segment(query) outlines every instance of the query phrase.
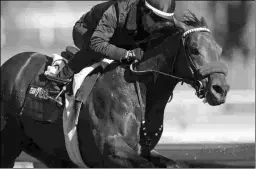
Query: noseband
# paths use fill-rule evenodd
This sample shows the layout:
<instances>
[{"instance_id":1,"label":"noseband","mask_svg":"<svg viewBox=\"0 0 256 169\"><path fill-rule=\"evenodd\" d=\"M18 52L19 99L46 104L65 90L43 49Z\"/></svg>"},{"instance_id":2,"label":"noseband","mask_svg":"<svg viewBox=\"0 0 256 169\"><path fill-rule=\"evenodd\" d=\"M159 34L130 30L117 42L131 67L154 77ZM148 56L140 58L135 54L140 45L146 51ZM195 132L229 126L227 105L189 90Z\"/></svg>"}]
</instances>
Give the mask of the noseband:
<instances>
[{"instance_id":1,"label":"noseband","mask_svg":"<svg viewBox=\"0 0 256 169\"><path fill-rule=\"evenodd\" d=\"M201 80L189 79L184 78L176 76L175 75L162 72L155 70L145 70L141 71L135 70L135 64L139 62L137 61L136 61L130 65L130 69L133 73L138 75L142 75L146 73L155 73L159 74L176 79L182 82L182 83L184 82L194 87L196 91L196 95L200 98L203 98L204 96L204 88L203 84ZM189 66L192 71L193 78L194 77L196 77L197 73L198 71L199 73L199 68L197 68L190 56L189 54L188 56L184 48L185 44L186 37L191 33L196 32L209 32L210 34L210 30L206 28L193 28L183 33L182 37L181 35L183 49ZM178 52L175 56L173 63L173 67L174 67L177 56L180 53ZM172 69L173 71L173 68Z\"/></svg>"}]
</instances>

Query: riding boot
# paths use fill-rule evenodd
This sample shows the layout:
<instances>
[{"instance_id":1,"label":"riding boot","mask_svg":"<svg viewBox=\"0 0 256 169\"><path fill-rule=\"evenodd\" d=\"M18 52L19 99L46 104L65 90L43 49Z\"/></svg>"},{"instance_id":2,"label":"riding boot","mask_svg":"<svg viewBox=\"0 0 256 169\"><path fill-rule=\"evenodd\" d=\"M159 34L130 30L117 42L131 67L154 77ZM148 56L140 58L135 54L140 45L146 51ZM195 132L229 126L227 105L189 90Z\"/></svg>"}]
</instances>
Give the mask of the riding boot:
<instances>
[{"instance_id":1,"label":"riding boot","mask_svg":"<svg viewBox=\"0 0 256 169\"><path fill-rule=\"evenodd\" d=\"M72 80L71 81L66 87L67 88L67 92L66 93L70 95L72 94L73 78L74 74L79 73L86 65L85 66L86 60L85 62L84 52L82 51L78 51L74 56L69 62L68 64L63 67L57 75L58 76L56 77L62 81Z\"/></svg>"},{"instance_id":2,"label":"riding boot","mask_svg":"<svg viewBox=\"0 0 256 169\"><path fill-rule=\"evenodd\" d=\"M62 70L61 70L57 76L58 78L63 79L71 79L73 77L74 73L74 71L70 68L68 64L64 66Z\"/></svg>"}]
</instances>

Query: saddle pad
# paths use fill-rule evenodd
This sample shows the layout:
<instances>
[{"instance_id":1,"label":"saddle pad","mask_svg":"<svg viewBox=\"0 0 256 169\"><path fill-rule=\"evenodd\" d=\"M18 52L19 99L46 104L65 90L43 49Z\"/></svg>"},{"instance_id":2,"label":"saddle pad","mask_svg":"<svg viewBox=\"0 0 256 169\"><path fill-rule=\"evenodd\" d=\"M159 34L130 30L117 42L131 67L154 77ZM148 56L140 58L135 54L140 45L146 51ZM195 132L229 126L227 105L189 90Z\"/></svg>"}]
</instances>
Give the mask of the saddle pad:
<instances>
[{"instance_id":1,"label":"saddle pad","mask_svg":"<svg viewBox=\"0 0 256 169\"><path fill-rule=\"evenodd\" d=\"M30 82L28 88L24 91L26 91L26 95L24 101L20 114L25 114L23 115L29 116L33 119L37 121L54 123L61 119L63 109L54 102L48 98L51 84L49 82L45 77L44 74L46 67L50 64L51 58L49 58L49 61L45 63L40 67L39 71L34 72L33 78ZM22 76L23 78L26 76Z\"/></svg>"},{"instance_id":2,"label":"saddle pad","mask_svg":"<svg viewBox=\"0 0 256 169\"><path fill-rule=\"evenodd\" d=\"M99 63L95 63L95 64L82 70L77 74L74 75L73 86L73 96L71 96L65 95L65 107L63 113L63 127L65 139L66 148L70 158L74 164L75 163L78 166L84 168L88 168L83 161L80 153L78 141L77 130L78 119L80 111L80 108L76 108L76 106L81 106L81 102L77 104L75 100L78 89L80 88L85 78L86 77L96 68L101 64ZM103 62L109 64L113 62L113 60L103 59Z\"/></svg>"}]
</instances>

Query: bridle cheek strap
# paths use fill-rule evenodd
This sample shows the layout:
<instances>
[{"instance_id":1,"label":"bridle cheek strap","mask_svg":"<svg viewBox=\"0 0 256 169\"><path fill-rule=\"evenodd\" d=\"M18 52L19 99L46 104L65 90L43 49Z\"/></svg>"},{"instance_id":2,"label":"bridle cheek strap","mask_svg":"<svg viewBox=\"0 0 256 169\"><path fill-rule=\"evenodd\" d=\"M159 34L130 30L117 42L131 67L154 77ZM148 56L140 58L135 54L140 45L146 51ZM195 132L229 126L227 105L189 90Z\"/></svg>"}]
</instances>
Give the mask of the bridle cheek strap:
<instances>
[{"instance_id":1,"label":"bridle cheek strap","mask_svg":"<svg viewBox=\"0 0 256 169\"><path fill-rule=\"evenodd\" d=\"M200 67L198 73L200 74L198 75L204 78L209 75L213 73L221 73L225 75L226 77L228 73L228 69L226 65L220 62L215 62L211 63L207 63Z\"/></svg>"}]
</instances>

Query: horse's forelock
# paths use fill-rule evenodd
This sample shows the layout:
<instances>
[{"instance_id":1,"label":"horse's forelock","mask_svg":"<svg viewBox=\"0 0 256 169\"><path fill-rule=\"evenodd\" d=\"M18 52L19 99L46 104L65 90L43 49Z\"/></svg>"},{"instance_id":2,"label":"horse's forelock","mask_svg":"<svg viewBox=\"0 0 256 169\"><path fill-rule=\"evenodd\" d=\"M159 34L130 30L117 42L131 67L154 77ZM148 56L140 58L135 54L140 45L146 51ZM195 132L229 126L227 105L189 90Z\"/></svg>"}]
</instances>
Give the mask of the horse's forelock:
<instances>
[{"instance_id":1,"label":"horse's forelock","mask_svg":"<svg viewBox=\"0 0 256 169\"><path fill-rule=\"evenodd\" d=\"M191 26L196 28L199 27L207 27L207 24L203 16L200 21L199 19L198 19L195 14L190 11L188 11L188 13L183 15L183 20L180 22L182 22L188 26Z\"/></svg>"},{"instance_id":2,"label":"horse's forelock","mask_svg":"<svg viewBox=\"0 0 256 169\"><path fill-rule=\"evenodd\" d=\"M143 61L144 61L150 58L158 56L163 53L166 53L166 51L169 51L173 46L170 41L172 41L172 38L174 38L174 36L178 36L179 35L175 33L179 33L181 34L183 33L179 31L173 32L169 32L165 34L164 31L160 33L164 33L162 35L155 39L151 40L149 45L148 48L149 49L146 55L143 56ZM158 53L157 55L153 55L148 53L154 53L154 54ZM167 29L166 31L168 31Z\"/></svg>"},{"instance_id":3,"label":"horse's forelock","mask_svg":"<svg viewBox=\"0 0 256 169\"><path fill-rule=\"evenodd\" d=\"M152 33L152 34L160 32L164 32L162 33L164 34L170 35L171 32L173 32L175 27L174 28L174 23L170 21L166 22L161 22L157 23L153 26L152 26L150 30Z\"/></svg>"}]
</instances>

